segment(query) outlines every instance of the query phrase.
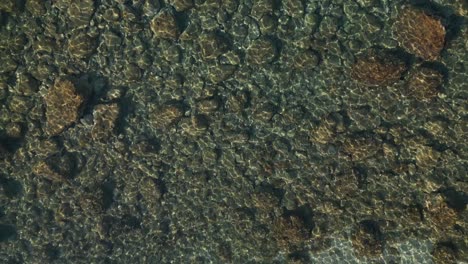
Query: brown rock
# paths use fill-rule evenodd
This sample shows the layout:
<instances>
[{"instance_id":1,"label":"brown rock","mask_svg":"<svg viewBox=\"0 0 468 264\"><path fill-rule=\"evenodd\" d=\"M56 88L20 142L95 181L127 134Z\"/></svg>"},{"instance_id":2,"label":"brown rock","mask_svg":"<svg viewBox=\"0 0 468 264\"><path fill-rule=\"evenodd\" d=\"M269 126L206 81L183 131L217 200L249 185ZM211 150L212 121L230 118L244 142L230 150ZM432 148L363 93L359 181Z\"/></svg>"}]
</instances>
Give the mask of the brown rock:
<instances>
[{"instance_id":1,"label":"brown rock","mask_svg":"<svg viewBox=\"0 0 468 264\"><path fill-rule=\"evenodd\" d=\"M143 179L142 179L139 184L139 191L147 208L150 213L155 213L158 207L160 200L162 196L161 189L161 187L157 185L156 181L151 178L147 177Z\"/></svg>"},{"instance_id":2,"label":"brown rock","mask_svg":"<svg viewBox=\"0 0 468 264\"><path fill-rule=\"evenodd\" d=\"M14 8L15 10L15 2L17 1L11 0L2 0L4 1L0 1L0 10L8 13L13 12Z\"/></svg>"},{"instance_id":3,"label":"brown rock","mask_svg":"<svg viewBox=\"0 0 468 264\"><path fill-rule=\"evenodd\" d=\"M296 216L285 216L276 220L273 226L274 237L278 246L280 249L288 252L294 250L304 242L310 237L310 233L307 229L302 219Z\"/></svg>"},{"instance_id":4,"label":"brown rock","mask_svg":"<svg viewBox=\"0 0 468 264\"><path fill-rule=\"evenodd\" d=\"M326 144L332 142L336 134L332 123L326 121L328 121L329 120L325 120L325 122L323 122L317 127L311 131L311 136L310 138L312 142L317 142L322 144Z\"/></svg>"},{"instance_id":5,"label":"brown rock","mask_svg":"<svg viewBox=\"0 0 468 264\"><path fill-rule=\"evenodd\" d=\"M59 174L50 168L50 166L44 161L39 161L33 168L33 173L38 176L44 177L44 178L54 182L67 182L67 180L64 176Z\"/></svg>"},{"instance_id":6,"label":"brown rock","mask_svg":"<svg viewBox=\"0 0 468 264\"><path fill-rule=\"evenodd\" d=\"M7 123L5 131L7 136L13 138L21 138L24 132L24 125L17 123Z\"/></svg>"},{"instance_id":7,"label":"brown rock","mask_svg":"<svg viewBox=\"0 0 468 264\"><path fill-rule=\"evenodd\" d=\"M211 33L205 33L200 36L199 40L199 44L201 51L202 58L205 60L215 59L220 55L226 50L226 45L222 38L215 33L213 32L209 32Z\"/></svg>"},{"instance_id":8,"label":"brown rock","mask_svg":"<svg viewBox=\"0 0 468 264\"><path fill-rule=\"evenodd\" d=\"M28 74L21 74L17 76L17 90L23 95L28 96L33 95L36 91L37 93L39 84L37 80L36 80Z\"/></svg>"},{"instance_id":9,"label":"brown rock","mask_svg":"<svg viewBox=\"0 0 468 264\"><path fill-rule=\"evenodd\" d=\"M108 138L112 133L119 115L120 109L119 105L116 103L111 104L103 105L97 105L93 111L94 121L94 125L92 129L91 135L94 140L100 140Z\"/></svg>"},{"instance_id":10,"label":"brown rock","mask_svg":"<svg viewBox=\"0 0 468 264\"><path fill-rule=\"evenodd\" d=\"M208 78L211 82L216 84L226 80L232 76L238 67L234 65L227 65L216 63L217 64L210 65L208 69Z\"/></svg>"},{"instance_id":11,"label":"brown rock","mask_svg":"<svg viewBox=\"0 0 468 264\"><path fill-rule=\"evenodd\" d=\"M164 106L162 107L150 114L150 120L149 120L153 127L161 129L163 128L167 128L169 126L173 124L183 116L183 112L181 108L177 106Z\"/></svg>"},{"instance_id":12,"label":"brown rock","mask_svg":"<svg viewBox=\"0 0 468 264\"><path fill-rule=\"evenodd\" d=\"M68 8L68 17L70 20L72 25L76 27L83 27L87 25L91 19L92 16L94 12L95 7L94 9L95 1L93 0L83 0L79 1L73 1L69 7Z\"/></svg>"},{"instance_id":13,"label":"brown rock","mask_svg":"<svg viewBox=\"0 0 468 264\"><path fill-rule=\"evenodd\" d=\"M247 60L252 64L260 65L261 64L266 64L270 63L277 57L278 53L277 49L272 41L266 38L262 38L252 42L252 44L248 47L247 52Z\"/></svg>"},{"instance_id":14,"label":"brown rock","mask_svg":"<svg viewBox=\"0 0 468 264\"><path fill-rule=\"evenodd\" d=\"M379 142L375 139L371 137L362 137L358 138L346 138L343 144L343 149L346 154L350 155L352 160L359 161L367 159L373 156L381 149Z\"/></svg>"},{"instance_id":15,"label":"brown rock","mask_svg":"<svg viewBox=\"0 0 468 264\"><path fill-rule=\"evenodd\" d=\"M206 132L209 126L209 119L204 115L196 115L189 118L183 118L178 124L181 130L181 132L192 136L197 136L201 135Z\"/></svg>"},{"instance_id":16,"label":"brown rock","mask_svg":"<svg viewBox=\"0 0 468 264\"><path fill-rule=\"evenodd\" d=\"M85 58L89 56L95 51L96 47L96 42L94 38L85 33L78 33L74 35L73 35L69 41L68 44L68 50L70 54L70 55L76 58Z\"/></svg>"},{"instance_id":17,"label":"brown rock","mask_svg":"<svg viewBox=\"0 0 468 264\"><path fill-rule=\"evenodd\" d=\"M45 14L46 10L45 6L44 1L40 0L27 0L25 6L27 10L33 14L33 16L38 17L44 14Z\"/></svg>"},{"instance_id":18,"label":"brown rock","mask_svg":"<svg viewBox=\"0 0 468 264\"><path fill-rule=\"evenodd\" d=\"M80 109L84 101L84 97L78 93L75 87L71 81L58 79L48 91L44 98L46 106L46 125L45 132L51 136L57 135L64 131L69 126L78 120L80 113Z\"/></svg>"},{"instance_id":19,"label":"brown rock","mask_svg":"<svg viewBox=\"0 0 468 264\"><path fill-rule=\"evenodd\" d=\"M437 195L426 200L425 205L426 212L425 216L428 220L430 225L433 230L438 233L451 229L455 224L457 220L457 212L453 208L449 207L447 203L441 194L437 194Z\"/></svg>"},{"instance_id":20,"label":"brown rock","mask_svg":"<svg viewBox=\"0 0 468 264\"><path fill-rule=\"evenodd\" d=\"M438 243L434 250L432 251L432 255L434 263L436 264L457 263L457 252L454 250L456 249L454 245L453 246L450 242L447 242L443 243Z\"/></svg>"},{"instance_id":21,"label":"brown rock","mask_svg":"<svg viewBox=\"0 0 468 264\"><path fill-rule=\"evenodd\" d=\"M306 50L302 51L294 57L294 66L295 68L300 70L307 69L311 69L318 65L319 61L320 60L318 56L314 51L309 50Z\"/></svg>"},{"instance_id":22,"label":"brown rock","mask_svg":"<svg viewBox=\"0 0 468 264\"><path fill-rule=\"evenodd\" d=\"M369 220L365 220L360 222L356 229L354 231L352 235L352 241L353 247L356 253L361 256L367 256L371 257L381 255L383 247L382 242L382 234L380 230L379 225L375 221Z\"/></svg>"},{"instance_id":23,"label":"brown rock","mask_svg":"<svg viewBox=\"0 0 468 264\"><path fill-rule=\"evenodd\" d=\"M171 9L164 9L159 12L152 20L150 24L151 30L153 31L155 38L170 39L177 39L179 32L175 17Z\"/></svg>"},{"instance_id":24,"label":"brown rock","mask_svg":"<svg viewBox=\"0 0 468 264\"><path fill-rule=\"evenodd\" d=\"M193 0L170 0L169 3L177 10L175 11L181 12L189 9L193 7L194 3L193 4Z\"/></svg>"},{"instance_id":25,"label":"brown rock","mask_svg":"<svg viewBox=\"0 0 468 264\"><path fill-rule=\"evenodd\" d=\"M262 17L264 14L268 14L273 12L275 3L274 2L273 0L258 0L253 2L254 3L252 7L251 14L253 17L257 19Z\"/></svg>"},{"instance_id":26,"label":"brown rock","mask_svg":"<svg viewBox=\"0 0 468 264\"><path fill-rule=\"evenodd\" d=\"M408 81L408 91L410 96L418 100L423 101L428 101L438 96L438 88L442 85L443 79L443 75L439 72L435 70L428 68L420 67L412 73Z\"/></svg>"},{"instance_id":27,"label":"brown rock","mask_svg":"<svg viewBox=\"0 0 468 264\"><path fill-rule=\"evenodd\" d=\"M406 69L405 63L401 60L385 52L372 49L366 53L358 57L357 60L353 66L351 72L351 77L361 83L370 86L389 85L399 80L402 74Z\"/></svg>"},{"instance_id":28,"label":"brown rock","mask_svg":"<svg viewBox=\"0 0 468 264\"><path fill-rule=\"evenodd\" d=\"M406 7L401 10L399 17L393 26L393 33L396 39L405 50L413 54L426 60L436 60L444 46L446 31L440 20L425 13L424 11L408 7Z\"/></svg>"}]
</instances>

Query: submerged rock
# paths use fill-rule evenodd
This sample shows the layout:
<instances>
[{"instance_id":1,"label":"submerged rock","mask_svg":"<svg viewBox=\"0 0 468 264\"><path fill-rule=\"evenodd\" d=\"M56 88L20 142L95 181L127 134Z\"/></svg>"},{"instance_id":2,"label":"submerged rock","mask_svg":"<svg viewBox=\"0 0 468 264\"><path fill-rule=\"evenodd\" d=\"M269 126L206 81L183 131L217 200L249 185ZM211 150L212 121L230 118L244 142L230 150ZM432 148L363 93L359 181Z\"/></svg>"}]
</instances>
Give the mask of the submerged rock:
<instances>
[{"instance_id":1,"label":"submerged rock","mask_svg":"<svg viewBox=\"0 0 468 264\"><path fill-rule=\"evenodd\" d=\"M38 17L45 14L46 10L44 3L44 1L40 0L27 0L25 6L28 11L34 16Z\"/></svg>"},{"instance_id":2,"label":"submerged rock","mask_svg":"<svg viewBox=\"0 0 468 264\"><path fill-rule=\"evenodd\" d=\"M4 11L8 13L10 13L14 11L16 5L15 4L16 1L12 0L3 0L1 1L0 2L0 11Z\"/></svg>"},{"instance_id":3,"label":"submerged rock","mask_svg":"<svg viewBox=\"0 0 468 264\"><path fill-rule=\"evenodd\" d=\"M96 106L93 113L94 119L94 125L92 129L91 135L94 140L100 140L105 139L109 137L113 131L117 120L119 115L120 109L119 105L116 103L111 104L106 104Z\"/></svg>"},{"instance_id":4,"label":"submerged rock","mask_svg":"<svg viewBox=\"0 0 468 264\"><path fill-rule=\"evenodd\" d=\"M411 75L408 81L408 92L410 96L420 101L427 101L437 97L438 93L439 93L438 88L442 85L443 79L443 75L439 72L435 70L430 68L420 67L415 70Z\"/></svg>"},{"instance_id":5,"label":"submerged rock","mask_svg":"<svg viewBox=\"0 0 468 264\"><path fill-rule=\"evenodd\" d=\"M181 107L171 105L169 106L164 106L159 108L155 111L151 113L150 114L149 118L150 124L154 127L159 129L166 128L171 125L173 124L183 116L183 112L181 108Z\"/></svg>"},{"instance_id":6,"label":"submerged rock","mask_svg":"<svg viewBox=\"0 0 468 264\"><path fill-rule=\"evenodd\" d=\"M276 219L273 225L273 236L276 243L279 248L287 252L293 251L303 243L310 237L310 233L307 228L303 220L297 216L293 215L291 216L286 216Z\"/></svg>"},{"instance_id":7,"label":"submerged rock","mask_svg":"<svg viewBox=\"0 0 468 264\"><path fill-rule=\"evenodd\" d=\"M94 12L94 7L95 1L93 0L82 0L80 1L73 1L69 7L67 11L68 17L70 20L72 25L76 27L83 27L89 24L89 23Z\"/></svg>"},{"instance_id":8,"label":"submerged rock","mask_svg":"<svg viewBox=\"0 0 468 264\"><path fill-rule=\"evenodd\" d=\"M225 51L227 46L223 39L215 33L213 32L209 32L211 33L205 33L200 36L199 40L199 44L201 51L202 58L205 60L215 59Z\"/></svg>"},{"instance_id":9,"label":"submerged rock","mask_svg":"<svg viewBox=\"0 0 468 264\"><path fill-rule=\"evenodd\" d=\"M84 97L78 93L73 83L68 80L57 79L52 87L49 88L44 98L46 106L46 123L45 132L50 136L58 135L71 125L79 119L81 107L84 101Z\"/></svg>"},{"instance_id":10,"label":"submerged rock","mask_svg":"<svg viewBox=\"0 0 468 264\"><path fill-rule=\"evenodd\" d=\"M271 63L278 55L278 51L273 42L267 38L263 38L254 41L247 49L247 59L250 63L258 65Z\"/></svg>"},{"instance_id":11,"label":"submerged rock","mask_svg":"<svg viewBox=\"0 0 468 264\"><path fill-rule=\"evenodd\" d=\"M388 85L398 81L401 77L403 72L406 70L406 66L404 62L396 57L384 52L373 49L359 56L352 67L351 74L352 78L361 83L370 86Z\"/></svg>"},{"instance_id":12,"label":"submerged rock","mask_svg":"<svg viewBox=\"0 0 468 264\"><path fill-rule=\"evenodd\" d=\"M171 9L164 9L159 12L151 21L150 26L155 38L170 39L177 39L179 35L179 31L175 16Z\"/></svg>"},{"instance_id":13,"label":"submerged rock","mask_svg":"<svg viewBox=\"0 0 468 264\"><path fill-rule=\"evenodd\" d=\"M96 47L96 42L94 38L89 35L85 33L79 33L72 36L68 43L68 50L71 56L77 58L85 58L92 54L95 51Z\"/></svg>"},{"instance_id":14,"label":"submerged rock","mask_svg":"<svg viewBox=\"0 0 468 264\"><path fill-rule=\"evenodd\" d=\"M353 247L356 253L361 256L374 257L382 254L383 248L383 235L380 230L378 223L374 221L369 220L361 221L354 231L352 237L352 241Z\"/></svg>"},{"instance_id":15,"label":"submerged rock","mask_svg":"<svg viewBox=\"0 0 468 264\"><path fill-rule=\"evenodd\" d=\"M62 175L61 175L53 170L45 161L39 161L33 168L33 173L37 176L39 176L49 180L53 182L67 182L67 179Z\"/></svg>"},{"instance_id":16,"label":"submerged rock","mask_svg":"<svg viewBox=\"0 0 468 264\"><path fill-rule=\"evenodd\" d=\"M446 31L440 20L425 13L424 11L407 7L402 9L401 13L393 26L393 33L396 39L406 51L424 59L425 60L436 60L444 46Z\"/></svg>"},{"instance_id":17,"label":"submerged rock","mask_svg":"<svg viewBox=\"0 0 468 264\"><path fill-rule=\"evenodd\" d=\"M193 7L194 5L194 1L192 0L170 0L169 3L177 10L175 11L181 12L189 9Z\"/></svg>"}]
</instances>

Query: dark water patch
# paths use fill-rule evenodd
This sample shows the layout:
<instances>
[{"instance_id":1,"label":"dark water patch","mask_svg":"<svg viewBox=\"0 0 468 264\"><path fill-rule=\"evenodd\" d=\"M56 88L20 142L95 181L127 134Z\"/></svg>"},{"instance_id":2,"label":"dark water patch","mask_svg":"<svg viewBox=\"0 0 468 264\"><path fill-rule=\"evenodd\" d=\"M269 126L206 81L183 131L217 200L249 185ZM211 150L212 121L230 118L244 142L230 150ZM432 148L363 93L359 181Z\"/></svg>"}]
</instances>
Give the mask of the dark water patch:
<instances>
[{"instance_id":1,"label":"dark water patch","mask_svg":"<svg viewBox=\"0 0 468 264\"><path fill-rule=\"evenodd\" d=\"M55 246L51 245L53 244L48 244L45 248L45 253L46 255L49 259L51 261L57 260L60 257L61 253L59 248Z\"/></svg>"},{"instance_id":2,"label":"dark water patch","mask_svg":"<svg viewBox=\"0 0 468 264\"><path fill-rule=\"evenodd\" d=\"M125 132L125 128L129 125L128 121L128 117L133 113L134 113L135 107L131 98L125 96L120 100L119 104L120 110L115 125L115 132L118 134L124 134Z\"/></svg>"},{"instance_id":3,"label":"dark water patch","mask_svg":"<svg viewBox=\"0 0 468 264\"><path fill-rule=\"evenodd\" d=\"M101 185L102 193L102 200L103 210L105 210L109 209L112 205L114 201L114 197L115 183L113 180L110 180L105 182Z\"/></svg>"},{"instance_id":4,"label":"dark water patch","mask_svg":"<svg viewBox=\"0 0 468 264\"><path fill-rule=\"evenodd\" d=\"M21 195L23 189L22 184L18 181L14 179L8 178L2 175L0 175L0 185L2 185L3 190L5 194L8 198L13 198Z\"/></svg>"},{"instance_id":5,"label":"dark water patch","mask_svg":"<svg viewBox=\"0 0 468 264\"><path fill-rule=\"evenodd\" d=\"M285 212L285 216L295 216L302 220L304 227L310 231L312 231L315 227L315 223L313 219L313 212L310 206L308 205L304 205L302 206L297 208L293 210L287 211Z\"/></svg>"},{"instance_id":6,"label":"dark water patch","mask_svg":"<svg viewBox=\"0 0 468 264\"><path fill-rule=\"evenodd\" d=\"M465 210L468 202L468 195L462 191L458 191L453 188L448 188L444 190L441 191L444 196L448 205L452 208L459 212L461 212Z\"/></svg>"},{"instance_id":7,"label":"dark water patch","mask_svg":"<svg viewBox=\"0 0 468 264\"><path fill-rule=\"evenodd\" d=\"M17 230L15 226L3 224L0 224L0 242L5 242L7 241L15 238L17 234Z\"/></svg>"},{"instance_id":8,"label":"dark water patch","mask_svg":"<svg viewBox=\"0 0 468 264\"><path fill-rule=\"evenodd\" d=\"M20 148L23 142L23 138L16 138L5 136L0 136L0 159L2 156L6 156L15 152L16 152L16 150Z\"/></svg>"}]
</instances>

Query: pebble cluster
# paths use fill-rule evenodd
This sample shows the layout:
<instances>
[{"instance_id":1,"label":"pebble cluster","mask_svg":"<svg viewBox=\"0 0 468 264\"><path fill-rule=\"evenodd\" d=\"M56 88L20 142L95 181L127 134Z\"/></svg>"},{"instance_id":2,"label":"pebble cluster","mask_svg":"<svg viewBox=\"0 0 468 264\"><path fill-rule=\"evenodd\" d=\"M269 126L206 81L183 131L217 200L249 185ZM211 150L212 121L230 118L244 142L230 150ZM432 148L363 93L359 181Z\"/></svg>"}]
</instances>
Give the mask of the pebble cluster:
<instances>
[{"instance_id":1,"label":"pebble cluster","mask_svg":"<svg viewBox=\"0 0 468 264\"><path fill-rule=\"evenodd\" d=\"M467 116L467 5L461 0L410 1L364 0L225 0L81 0L2 0L0 6L0 259L7 263L341 263L455 263L468 259L466 235L468 215L467 152L468 133Z\"/></svg>"}]
</instances>

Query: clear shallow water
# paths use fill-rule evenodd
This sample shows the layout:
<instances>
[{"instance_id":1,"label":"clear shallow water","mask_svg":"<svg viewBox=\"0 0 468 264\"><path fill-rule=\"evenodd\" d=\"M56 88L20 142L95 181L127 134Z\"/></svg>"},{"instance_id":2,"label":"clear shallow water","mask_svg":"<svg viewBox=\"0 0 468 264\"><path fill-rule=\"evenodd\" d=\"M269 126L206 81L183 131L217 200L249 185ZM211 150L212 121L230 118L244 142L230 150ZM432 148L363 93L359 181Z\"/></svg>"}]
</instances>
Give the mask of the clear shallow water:
<instances>
[{"instance_id":1,"label":"clear shallow water","mask_svg":"<svg viewBox=\"0 0 468 264\"><path fill-rule=\"evenodd\" d=\"M461 1L292 1L66 1L30 1L1 1L0 78L0 259L7 263L122 263L463 263L466 259L466 73L466 5Z\"/></svg>"}]
</instances>

